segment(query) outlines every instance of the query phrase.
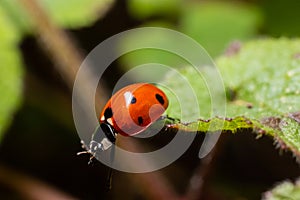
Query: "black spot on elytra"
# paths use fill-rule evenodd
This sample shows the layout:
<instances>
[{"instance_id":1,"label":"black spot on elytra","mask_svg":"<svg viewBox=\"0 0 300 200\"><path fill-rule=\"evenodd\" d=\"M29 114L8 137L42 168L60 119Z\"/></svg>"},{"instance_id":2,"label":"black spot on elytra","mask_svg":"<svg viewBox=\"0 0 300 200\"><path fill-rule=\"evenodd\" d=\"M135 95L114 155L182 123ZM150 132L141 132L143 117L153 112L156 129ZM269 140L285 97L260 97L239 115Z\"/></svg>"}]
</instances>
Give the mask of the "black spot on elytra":
<instances>
[{"instance_id":1,"label":"black spot on elytra","mask_svg":"<svg viewBox=\"0 0 300 200\"><path fill-rule=\"evenodd\" d=\"M130 104L135 104L137 100L134 96L131 100Z\"/></svg>"},{"instance_id":2,"label":"black spot on elytra","mask_svg":"<svg viewBox=\"0 0 300 200\"><path fill-rule=\"evenodd\" d=\"M164 100L162 96L158 94L155 95L155 96L158 101L161 105L164 105Z\"/></svg>"},{"instance_id":3,"label":"black spot on elytra","mask_svg":"<svg viewBox=\"0 0 300 200\"><path fill-rule=\"evenodd\" d=\"M104 114L105 119L108 119L112 117L113 115L112 109L109 107L105 109Z\"/></svg>"},{"instance_id":4,"label":"black spot on elytra","mask_svg":"<svg viewBox=\"0 0 300 200\"><path fill-rule=\"evenodd\" d=\"M140 115L138 118L138 124L141 125L143 124L143 119Z\"/></svg>"}]
</instances>

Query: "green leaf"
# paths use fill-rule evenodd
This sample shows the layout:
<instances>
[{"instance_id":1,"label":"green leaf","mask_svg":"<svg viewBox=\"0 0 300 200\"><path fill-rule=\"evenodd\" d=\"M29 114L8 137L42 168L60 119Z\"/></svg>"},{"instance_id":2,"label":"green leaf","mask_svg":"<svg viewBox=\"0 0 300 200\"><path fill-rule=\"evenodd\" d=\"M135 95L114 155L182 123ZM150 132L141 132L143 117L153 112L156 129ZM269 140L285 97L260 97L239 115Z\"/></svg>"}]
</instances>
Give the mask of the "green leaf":
<instances>
[{"instance_id":1,"label":"green leaf","mask_svg":"<svg viewBox=\"0 0 300 200\"><path fill-rule=\"evenodd\" d=\"M179 22L179 29L184 33L190 36L200 43L209 53L213 57L220 54L229 43L234 40L243 40L251 38L255 35L262 20L262 16L258 8L247 4L235 4L223 2L211 2L209 3L192 3L184 7L182 16Z\"/></svg>"},{"instance_id":2,"label":"green leaf","mask_svg":"<svg viewBox=\"0 0 300 200\"><path fill-rule=\"evenodd\" d=\"M261 14L258 8L245 4L217 3L190 3L181 5L180 0L168 2L170 0L158 1L160 2L145 0L132 0L128 2L131 12L138 16L138 18L142 18L153 15L161 10L165 9L168 11L175 12L171 9L180 9L180 13L178 30L190 36L201 44L208 51L211 56L219 55L230 42L238 39L242 40L250 38L254 36L262 20ZM146 63L159 63L171 66L182 66L187 64L184 60L175 55L168 52L149 49L142 49L142 50L131 52L122 57L121 61L123 66L127 69ZM149 41L154 43L158 41L163 42L171 47L175 45L177 41L173 41L165 35L161 34L146 34L128 38L124 38L121 42L121 48L125 48L130 47L132 43L138 43L141 41ZM143 25L146 26L156 26L170 28L175 28L170 23L161 21L157 22L151 22ZM159 6L159 10L155 8ZM193 50L191 48L191 55ZM173 6L169 5L170 2ZM165 7L160 4L166 5Z\"/></svg>"},{"instance_id":3,"label":"green leaf","mask_svg":"<svg viewBox=\"0 0 300 200\"><path fill-rule=\"evenodd\" d=\"M229 103L227 107L228 116L242 115L252 120L256 120L256 129L262 133L269 135L275 138L279 148L291 150L295 155L300 156L300 138L299 134L300 126L300 118L299 114L300 108L300 61L299 57L300 47L300 39L269 39L261 40L245 43L239 52L235 55L229 56L225 56L217 60L218 65L222 74L227 87L236 95Z\"/></svg>"},{"instance_id":4,"label":"green leaf","mask_svg":"<svg viewBox=\"0 0 300 200\"><path fill-rule=\"evenodd\" d=\"M180 7L182 0L129 0L128 3L129 13L133 16L138 19L144 19L153 16L157 15L162 16L172 16L177 13Z\"/></svg>"},{"instance_id":5,"label":"green leaf","mask_svg":"<svg viewBox=\"0 0 300 200\"><path fill-rule=\"evenodd\" d=\"M225 55L217 59L216 63L223 79L227 94L226 115L217 117L213 116L212 112L210 92L206 85L206 81L197 75L195 70L190 67L181 70L180 74L186 78L194 90L199 104L195 105L191 100L192 95L186 93L187 89L177 75L170 74L165 80L164 84L174 89L175 95L167 90L165 91L170 99L170 106L167 111L168 116L180 119L182 109L186 112L190 113L192 119L186 124L178 124L176 128L181 128L187 130L197 130L202 132L206 132L211 124L216 127L212 130L229 130L233 132L237 129L246 129L251 128L260 135L265 134L274 138L279 148L292 151L295 155L300 157L300 67L300 39L270 39L258 40L245 43L235 54ZM202 72L209 71L209 67L203 67ZM178 97L182 99L180 104L185 107L181 108L178 102ZM200 115L194 114L197 109L201 110ZM223 119L224 127L220 124L220 119ZM213 125L217 120L217 125Z\"/></svg>"},{"instance_id":6,"label":"green leaf","mask_svg":"<svg viewBox=\"0 0 300 200\"><path fill-rule=\"evenodd\" d=\"M183 130L187 132L192 132L196 131L201 132L206 132L208 131L213 132L221 130L225 131L229 131L233 133L240 129L246 129L253 128L253 123L245 117L241 115L237 115L231 118L225 116L216 116L213 112L214 109L212 101L222 104L222 99L225 94L225 91L219 91L212 96L212 88L208 88L207 80L203 77L209 77L208 74L213 71L213 67L205 67L197 69L191 66L187 66L177 71L169 73L165 78L162 84L165 86L160 88L167 94L169 101L169 106L165 113L172 118L181 119L181 123L177 123L168 127ZM211 73L213 77L213 79L215 74ZM225 108L228 105L224 105Z\"/></svg>"},{"instance_id":7,"label":"green leaf","mask_svg":"<svg viewBox=\"0 0 300 200\"><path fill-rule=\"evenodd\" d=\"M0 46L6 46L13 45L17 45L20 40L21 36L21 35L17 28L12 21L6 14L5 8L0 4L0 25L1 23L0 30L0 39L1 41ZM4 53L3 51L2 53Z\"/></svg>"},{"instance_id":8,"label":"green leaf","mask_svg":"<svg viewBox=\"0 0 300 200\"><path fill-rule=\"evenodd\" d=\"M223 56L217 60L217 65L218 65L226 85L235 95L235 96L231 103L229 104L228 111L229 116L234 115L238 112L246 115L250 117L261 118L280 114L282 115L293 112L300 111L299 99L300 95L300 85L298 84L300 80L300 60L297 55L300 53L300 41L297 39L283 39L271 39L261 40L245 43L241 49L236 55L230 56ZM245 103L253 105L250 110L245 104Z\"/></svg>"},{"instance_id":9,"label":"green leaf","mask_svg":"<svg viewBox=\"0 0 300 200\"><path fill-rule=\"evenodd\" d=\"M110 7L114 1L112 0L103 0L99 1L91 0L63 0L65 1L57 0L42 0L41 2L44 7L49 13L53 20L61 26L68 28L75 28L85 26L89 26L102 16Z\"/></svg>"},{"instance_id":10,"label":"green leaf","mask_svg":"<svg viewBox=\"0 0 300 200\"><path fill-rule=\"evenodd\" d=\"M46 11L54 22L60 26L67 28L77 28L91 25L104 14L112 4L114 0L103 0L99 1L89 0L66 0L62 1L58 0L39 0L38 2ZM11 19L20 31L24 33L31 32L32 30L32 23L24 9L18 0L1 0L0 5L5 9L6 13Z\"/></svg>"},{"instance_id":11,"label":"green leaf","mask_svg":"<svg viewBox=\"0 0 300 200\"><path fill-rule=\"evenodd\" d=\"M300 183L298 180L295 184L289 181L286 181L282 183L273 188L272 190L265 192L262 199L265 200L293 200L300 199Z\"/></svg>"},{"instance_id":12,"label":"green leaf","mask_svg":"<svg viewBox=\"0 0 300 200\"><path fill-rule=\"evenodd\" d=\"M280 36L299 37L300 29L299 23L296 19L300 19L299 5L299 1L295 0L288 0L284 1L278 0L267 0L262 2L261 7L263 11L264 15L264 33L268 35L276 36Z\"/></svg>"},{"instance_id":13,"label":"green leaf","mask_svg":"<svg viewBox=\"0 0 300 200\"><path fill-rule=\"evenodd\" d=\"M134 51L130 51L124 55L120 59L121 65L125 70L129 70L135 67L145 64L154 63L158 63L163 65L175 67L189 64L188 62L179 56L169 51L155 48L142 48ZM121 38L119 42L118 47L122 52L132 48L136 44L152 44L150 45L160 44L167 49L174 49L179 44L174 42L173 38L170 38L169 32L157 31L151 35L147 32L143 31L143 32L134 33ZM144 72L138 73L137 71L136 76L138 76L140 80L146 80L152 76L158 76L162 73L156 74L146 74L146 76ZM155 26L162 27L172 28L170 24L165 23L161 22L151 22L146 25L157 27Z\"/></svg>"},{"instance_id":14,"label":"green leaf","mask_svg":"<svg viewBox=\"0 0 300 200\"><path fill-rule=\"evenodd\" d=\"M184 117L189 121L186 122L192 122L199 118L206 119L211 119L211 100L210 94L205 81L197 72L195 68L189 66L183 68L176 72L169 73L166 77L163 85L169 86L170 90L166 90L162 88L168 97L169 101L169 107L167 110L168 115L174 118L181 119L182 117L182 109L187 112L189 116ZM209 70L209 68L205 68L202 72L205 70ZM184 81L188 80L188 84Z\"/></svg>"},{"instance_id":15,"label":"green leaf","mask_svg":"<svg viewBox=\"0 0 300 200\"><path fill-rule=\"evenodd\" d=\"M13 114L20 104L21 99L22 85L23 76L22 63L21 56L17 46L20 36L11 22L7 17L4 12L0 6L0 58L1 62L0 85L1 96L0 101L0 141L4 132L11 122L13 118Z\"/></svg>"},{"instance_id":16,"label":"green leaf","mask_svg":"<svg viewBox=\"0 0 300 200\"><path fill-rule=\"evenodd\" d=\"M25 33L29 33L34 30L31 21L21 3L16 0L2 0L0 3L0 58L1 62L0 85L0 89L2 96L0 103L0 138L13 119L13 114L20 104L22 87L23 73L21 54L19 50L19 43ZM57 24L66 28L75 28L90 25L103 15L108 8L112 5L113 0L104 0L100 1L86 0L68 0L64 1L54 0L41 0L37 2L48 12L51 19Z\"/></svg>"}]
</instances>

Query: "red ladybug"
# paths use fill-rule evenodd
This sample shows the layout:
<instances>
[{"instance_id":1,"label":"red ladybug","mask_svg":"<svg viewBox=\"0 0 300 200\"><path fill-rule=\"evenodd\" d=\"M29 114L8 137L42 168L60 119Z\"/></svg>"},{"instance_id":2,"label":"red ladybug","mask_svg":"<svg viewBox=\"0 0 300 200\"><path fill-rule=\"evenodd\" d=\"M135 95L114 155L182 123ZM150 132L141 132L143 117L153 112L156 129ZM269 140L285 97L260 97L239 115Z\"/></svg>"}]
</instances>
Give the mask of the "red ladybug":
<instances>
[{"instance_id":1,"label":"red ladybug","mask_svg":"<svg viewBox=\"0 0 300 200\"><path fill-rule=\"evenodd\" d=\"M102 130L105 134L108 139L113 143L115 142L116 134L120 133L121 135L128 136L132 136L137 134L143 131L155 121L164 113L168 106L168 100L166 95L160 89L155 86L151 84L145 83L138 83L129 85L116 92L107 103L104 108L100 116L100 126Z\"/></svg>"},{"instance_id":2,"label":"red ladybug","mask_svg":"<svg viewBox=\"0 0 300 200\"><path fill-rule=\"evenodd\" d=\"M106 104L100 116L100 128L96 129L88 146L86 146L82 140L83 147L88 150L77 154L90 153L91 155L89 163L90 163L97 153L102 152L113 145L106 142L108 139L111 143L115 143L117 134L119 133L125 136L130 136L138 134L144 130L160 117L164 113L168 106L168 100L164 92L152 84L144 83L137 83L135 84L129 85L116 92ZM112 171L110 167L107 183L109 189L111 185ZM101 129L106 135L101 134ZM115 151L110 151L113 156Z\"/></svg>"}]
</instances>

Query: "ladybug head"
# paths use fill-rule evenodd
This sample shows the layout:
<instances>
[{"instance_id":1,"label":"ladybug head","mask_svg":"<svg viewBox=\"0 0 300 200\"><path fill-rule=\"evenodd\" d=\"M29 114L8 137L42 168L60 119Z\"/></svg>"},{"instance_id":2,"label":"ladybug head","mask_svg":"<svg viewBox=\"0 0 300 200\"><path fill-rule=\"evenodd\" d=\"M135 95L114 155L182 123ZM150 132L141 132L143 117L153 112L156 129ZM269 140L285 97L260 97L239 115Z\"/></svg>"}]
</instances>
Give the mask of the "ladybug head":
<instances>
[{"instance_id":1,"label":"ladybug head","mask_svg":"<svg viewBox=\"0 0 300 200\"><path fill-rule=\"evenodd\" d=\"M100 126L102 130L106 136L108 140L114 144L116 140L116 136L115 132L116 132L112 125L109 123L105 121L106 122L102 122L101 121Z\"/></svg>"}]
</instances>

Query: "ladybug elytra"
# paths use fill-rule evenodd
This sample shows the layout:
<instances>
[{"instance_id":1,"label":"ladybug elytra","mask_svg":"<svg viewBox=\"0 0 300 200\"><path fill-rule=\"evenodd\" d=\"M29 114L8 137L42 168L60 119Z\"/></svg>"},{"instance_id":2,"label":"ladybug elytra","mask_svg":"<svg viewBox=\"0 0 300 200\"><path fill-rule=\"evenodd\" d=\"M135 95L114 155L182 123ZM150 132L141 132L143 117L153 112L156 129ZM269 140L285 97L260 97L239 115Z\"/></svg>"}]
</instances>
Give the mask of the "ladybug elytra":
<instances>
[{"instance_id":1,"label":"ladybug elytra","mask_svg":"<svg viewBox=\"0 0 300 200\"><path fill-rule=\"evenodd\" d=\"M132 136L137 134L143 131L155 121L164 113L168 106L168 101L167 97L162 90L151 84L145 83L137 83L135 84L129 85L116 92L107 103L104 108L100 116L100 126L102 130L105 134L108 139L113 143L115 142L116 134L120 133L121 135L128 136Z\"/></svg>"}]
</instances>

